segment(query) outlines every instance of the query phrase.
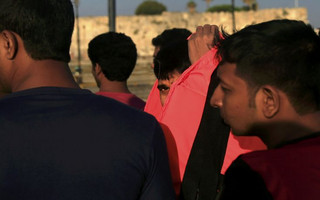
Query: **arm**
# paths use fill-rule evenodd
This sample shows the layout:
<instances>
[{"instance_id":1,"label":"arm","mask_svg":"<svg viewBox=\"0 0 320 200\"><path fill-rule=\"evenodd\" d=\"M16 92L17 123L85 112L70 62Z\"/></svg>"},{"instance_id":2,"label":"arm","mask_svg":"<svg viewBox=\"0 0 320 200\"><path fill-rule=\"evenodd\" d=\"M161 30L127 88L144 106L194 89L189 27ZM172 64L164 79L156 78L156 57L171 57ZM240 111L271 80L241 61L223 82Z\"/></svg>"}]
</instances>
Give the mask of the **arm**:
<instances>
[{"instance_id":1,"label":"arm","mask_svg":"<svg viewBox=\"0 0 320 200\"><path fill-rule=\"evenodd\" d=\"M165 139L162 130L157 122L155 121L156 124L155 129L153 140L151 145L150 164L149 170L144 187L143 186L142 193L140 199L143 200L150 200L148 199L157 200L164 200L162 199L170 200L174 200L175 198L172 181L170 173L167 150Z\"/></svg>"},{"instance_id":2,"label":"arm","mask_svg":"<svg viewBox=\"0 0 320 200\"><path fill-rule=\"evenodd\" d=\"M215 37L219 37L219 28L215 25L209 25L207 24L203 26L198 26L195 33L194 33L189 37L188 44L189 57L192 64L194 63L213 47L213 41Z\"/></svg>"}]
</instances>

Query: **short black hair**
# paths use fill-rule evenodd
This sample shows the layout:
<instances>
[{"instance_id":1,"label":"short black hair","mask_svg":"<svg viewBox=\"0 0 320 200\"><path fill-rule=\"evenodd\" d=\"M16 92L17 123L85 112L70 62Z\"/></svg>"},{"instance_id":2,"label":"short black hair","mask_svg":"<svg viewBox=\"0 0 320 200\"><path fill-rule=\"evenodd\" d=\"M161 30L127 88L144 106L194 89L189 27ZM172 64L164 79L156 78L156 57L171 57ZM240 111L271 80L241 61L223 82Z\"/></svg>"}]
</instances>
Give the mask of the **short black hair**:
<instances>
[{"instance_id":1,"label":"short black hair","mask_svg":"<svg viewBox=\"0 0 320 200\"><path fill-rule=\"evenodd\" d=\"M191 33L188 29L182 28L174 28L172 29L168 29L164 30L161 34L156 37L152 39L152 42L153 46L160 46L160 47L164 45L169 43L170 42L180 40L186 40L191 34Z\"/></svg>"},{"instance_id":2,"label":"short black hair","mask_svg":"<svg viewBox=\"0 0 320 200\"><path fill-rule=\"evenodd\" d=\"M70 0L0 0L0 31L7 30L14 32L22 38L26 51L33 59L38 60L50 59L68 62L70 61L70 53L69 55L72 34L74 27L74 19L73 6Z\"/></svg>"},{"instance_id":3,"label":"short black hair","mask_svg":"<svg viewBox=\"0 0 320 200\"><path fill-rule=\"evenodd\" d=\"M169 79L169 74L175 71L176 71L181 74L188 68L191 64L188 53L188 41L186 40L179 40L181 41L172 42L162 47L154 59L154 73L158 80L159 79L163 79L161 80Z\"/></svg>"},{"instance_id":4,"label":"short black hair","mask_svg":"<svg viewBox=\"0 0 320 200\"><path fill-rule=\"evenodd\" d=\"M131 74L136 64L137 56L137 50L135 45L131 38L122 33L108 32L97 36L90 41L88 49L88 55L94 67L98 63L101 67L105 77L111 81L126 81Z\"/></svg>"},{"instance_id":5,"label":"short black hair","mask_svg":"<svg viewBox=\"0 0 320 200\"><path fill-rule=\"evenodd\" d=\"M236 64L236 74L247 82L248 86L251 91L251 97L262 86L268 84L276 87L286 93L291 103L299 114L304 114L320 110L320 39L311 26L301 21L289 20L273 20L266 22L249 26L227 37L219 43L218 49L218 54L221 58L220 64L227 62Z\"/></svg>"}]
</instances>

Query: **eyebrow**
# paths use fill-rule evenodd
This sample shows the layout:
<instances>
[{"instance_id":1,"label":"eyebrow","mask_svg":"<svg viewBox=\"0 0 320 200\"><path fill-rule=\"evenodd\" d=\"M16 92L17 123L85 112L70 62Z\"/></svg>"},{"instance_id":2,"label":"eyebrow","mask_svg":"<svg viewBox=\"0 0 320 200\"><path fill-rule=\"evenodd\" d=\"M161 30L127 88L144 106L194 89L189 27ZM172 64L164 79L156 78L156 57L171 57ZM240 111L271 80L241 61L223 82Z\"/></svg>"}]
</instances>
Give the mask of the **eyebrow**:
<instances>
[{"instance_id":1,"label":"eyebrow","mask_svg":"<svg viewBox=\"0 0 320 200\"><path fill-rule=\"evenodd\" d=\"M231 85L227 82L223 80L218 76L217 75L219 83L220 84L222 84L226 86L230 86Z\"/></svg>"},{"instance_id":2,"label":"eyebrow","mask_svg":"<svg viewBox=\"0 0 320 200\"><path fill-rule=\"evenodd\" d=\"M219 83L226 84L225 80L224 82L219 76L218 79Z\"/></svg>"}]
</instances>

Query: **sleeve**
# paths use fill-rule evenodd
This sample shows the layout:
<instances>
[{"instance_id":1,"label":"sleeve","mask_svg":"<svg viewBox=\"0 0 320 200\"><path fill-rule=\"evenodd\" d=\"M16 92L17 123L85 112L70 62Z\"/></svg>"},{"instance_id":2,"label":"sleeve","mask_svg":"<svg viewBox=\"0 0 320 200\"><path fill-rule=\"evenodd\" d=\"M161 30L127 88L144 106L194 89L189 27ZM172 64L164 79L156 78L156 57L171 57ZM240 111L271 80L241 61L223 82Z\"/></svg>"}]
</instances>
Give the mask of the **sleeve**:
<instances>
[{"instance_id":1,"label":"sleeve","mask_svg":"<svg viewBox=\"0 0 320 200\"><path fill-rule=\"evenodd\" d=\"M157 121L156 126L151 148L150 161L150 167L148 175L147 175L145 184L142 190L142 193L140 199L143 200L164 200L162 199L171 200L175 200L175 195L173 185L170 173L167 150L165 139L162 130Z\"/></svg>"},{"instance_id":2,"label":"sleeve","mask_svg":"<svg viewBox=\"0 0 320 200\"><path fill-rule=\"evenodd\" d=\"M237 199L256 200L273 200L272 196L267 189L263 179L257 172L253 171L247 163L246 163L239 157L231 165L226 172L224 179L224 183L218 198L218 200L233 200Z\"/></svg>"}]
</instances>

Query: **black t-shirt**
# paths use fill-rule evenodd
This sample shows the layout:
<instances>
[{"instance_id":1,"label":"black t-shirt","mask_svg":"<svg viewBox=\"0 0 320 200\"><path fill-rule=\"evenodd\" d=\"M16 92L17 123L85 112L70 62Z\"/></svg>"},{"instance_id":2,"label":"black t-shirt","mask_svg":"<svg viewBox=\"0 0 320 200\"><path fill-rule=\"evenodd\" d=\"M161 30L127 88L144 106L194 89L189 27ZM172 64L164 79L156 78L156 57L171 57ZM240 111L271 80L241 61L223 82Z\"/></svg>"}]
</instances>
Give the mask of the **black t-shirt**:
<instances>
[{"instance_id":1,"label":"black t-shirt","mask_svg":"<svg viewBox=\"0 0 320 200\"><path fill-rule=\"evenodd\" d=\"M106 199L110 200L133 199L174 199L174 194L169 169L165 140L159 125L152 116L125 105L109 98L95 95L86 90L49 87L43 87L16 92L0 99L0 199L44 199L48 200L69 199Z\"/></svg>"}]
</instances>

